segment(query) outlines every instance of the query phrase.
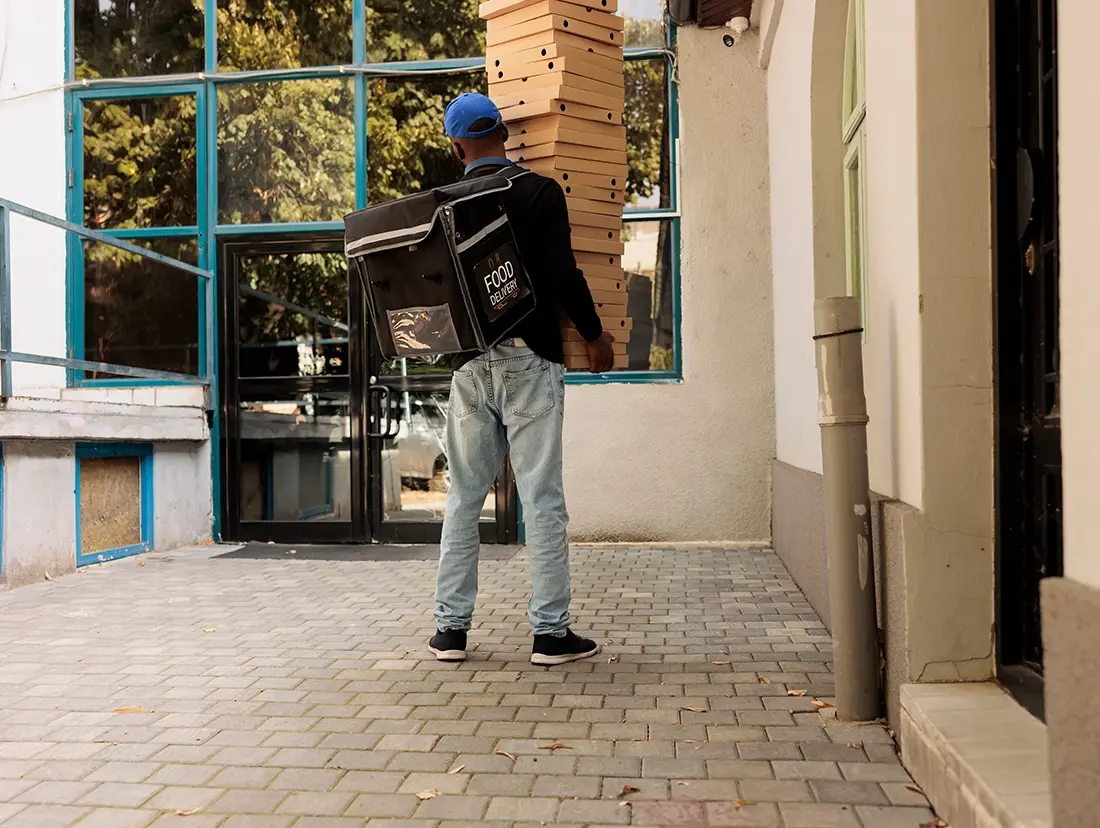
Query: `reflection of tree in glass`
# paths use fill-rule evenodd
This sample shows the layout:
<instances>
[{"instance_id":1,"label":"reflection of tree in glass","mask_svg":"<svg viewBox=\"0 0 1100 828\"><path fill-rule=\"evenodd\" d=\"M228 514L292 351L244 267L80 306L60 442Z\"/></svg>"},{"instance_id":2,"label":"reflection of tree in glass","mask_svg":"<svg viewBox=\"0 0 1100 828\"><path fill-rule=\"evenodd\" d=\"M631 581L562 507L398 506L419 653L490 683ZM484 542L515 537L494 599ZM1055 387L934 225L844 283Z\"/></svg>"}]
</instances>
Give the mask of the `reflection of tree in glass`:
<instances>
[{"instance_id":1,"label":"reflection of tree in glass","mask_svg":"<svg viewBox=\"0 0 1100 828\"><path fill-rule=\"evenodd\" d=\"M485 52L485 27L478 17L478 0L367 0L366 34L367 40L367 61L373 63L469 57L480 57Z\"/></svg>"},{"instance_id":2,"label":"reflection of tree in glass","mask_svg":"<svg viewBox=\"0 0 1100 828\"><path fill-rule=\"evenodd\" d=\"M142 258L134 254L99 243L86 243L85 248L85 271L84 292L85 314L84 354L76 357L124 365L193 374L202 372L198 362L198 285L196 276ZM142 244L148 249L194 264L198 255L194 240L161 239Z\"/></svg>"},{"instance_id":3,"label":"reflection of tree in glass","mask_svg":"<svg viewBox=\"0 0 1100 828\"><path fill-rule=\"evenodd\" d=\"M78 78L161 75L202 71L204 61L202 0L73 0L76 74Z\"/></svg>"},{"instance_id":4,"label":"reflection of tree in glass","mask_svg":"<svg viewBox=\"0 0 1100 828\"><path fill-rule=\"evenodd\" d=\"M118 228L192 225L197 224L196 171L196 99L192 96L106 101L87 101L84 105L84 223L92 228Z\"/></svg>"},{"instance_id":5,"label":"reflection of tree in glass","mask_svg":"<svg viewBox=\"0 0 1100 828\"><path fill-rule=\"evenodd\" d=\"M347 332L320 321L317 316L347 325L347 261L343 254L330 253L252 257L242 260L241 287L264 292L286 303L308 309L313 316L255 296L247 296L242 289L242 305L240 339L241 344L255 344L294 339L298 335L310 335L315 329L326 338L347 336Z\"/></svg>"},{"instance_id":6,"label":"reflection of tree in glass","mask_svg":"<svg viewBox=\"0 0 1100 828\"><path fill-rule=\"evenodd\" d=\"M218 62L220 71L274 69L342 65L352 63L352 0L217 0Z\"/></svg>"}]
</instances>

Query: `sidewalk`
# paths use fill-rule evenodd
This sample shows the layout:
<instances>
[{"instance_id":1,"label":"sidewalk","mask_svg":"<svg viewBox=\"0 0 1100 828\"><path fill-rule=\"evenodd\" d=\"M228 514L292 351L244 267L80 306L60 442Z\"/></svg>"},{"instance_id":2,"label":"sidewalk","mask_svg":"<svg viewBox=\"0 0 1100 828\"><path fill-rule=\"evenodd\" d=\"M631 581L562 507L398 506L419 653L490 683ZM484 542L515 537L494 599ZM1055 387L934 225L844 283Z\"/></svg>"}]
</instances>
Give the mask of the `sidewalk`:
<instances>
[{"instance_id":1,"label":"sidewalk","mask_svg":"<svg viewBox=\"0 0 1100 828\"><path fill-rule=\"evenodd\" d=\"M768 550L709 547L587 547L574 550L574 612L578 629L607 642L602 657L550 670L529 664L526 559L482 563L478 625L471 637L472 657L465 665L439 665L424 649L431 630L432 564L219 560L217 548L153 555L98 567L42 585L0 593L0 825L99 828L282 828L641 825L770 828L916 828L933 819L923 796L913 788L883 727L836 725L827 704L832 691L829 638L776 556Z\"/></svg>"}]
</instances>

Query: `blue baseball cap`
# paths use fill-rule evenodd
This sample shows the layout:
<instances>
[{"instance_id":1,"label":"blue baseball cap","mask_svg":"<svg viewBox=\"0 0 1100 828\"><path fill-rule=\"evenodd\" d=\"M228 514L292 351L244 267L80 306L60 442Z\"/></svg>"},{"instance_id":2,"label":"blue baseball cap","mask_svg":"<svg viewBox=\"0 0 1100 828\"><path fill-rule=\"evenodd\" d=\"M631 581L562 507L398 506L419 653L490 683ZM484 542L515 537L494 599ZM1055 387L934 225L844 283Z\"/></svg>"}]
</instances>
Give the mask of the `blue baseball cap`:
<instances>
[{"instance_id":1,"label":"blue baseball cap","mask_svg":"<svg viewBox=\"0 0 1100 828\"><path fill-rule=\"evenodd\" d=\"M444 125L447 137L454 139L466 139L484 137L495 131L502 123L500 111L494 103L483 93L468 92L460 95L449 103L445 111ZM485 118L493 121L493 127L478 131L472 130L473 124Z\"/></svg>"}]
</instances>

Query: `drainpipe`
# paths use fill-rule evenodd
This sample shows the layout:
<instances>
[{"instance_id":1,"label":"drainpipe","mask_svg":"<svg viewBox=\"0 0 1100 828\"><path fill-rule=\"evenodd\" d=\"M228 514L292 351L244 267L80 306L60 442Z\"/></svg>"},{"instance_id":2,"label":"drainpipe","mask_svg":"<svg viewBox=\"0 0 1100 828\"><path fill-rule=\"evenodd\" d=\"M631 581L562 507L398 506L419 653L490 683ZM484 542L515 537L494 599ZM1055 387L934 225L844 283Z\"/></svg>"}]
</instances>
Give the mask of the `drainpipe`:
<instances>
[{"instance_id":1,"label":"drainpipe","mask_svg":"<svg viewBox=\"0 0 1100 828\"><path fill-rule=\"evenodd\" d=\"M837 711L840 721L871 721L880 714L879 670L874 566L871 533L866 428L868 420L863 382L862 353L862 326L859 300L853 296L815 299L814 307L823 470L826 513L826 531Z\"/></svg>"}]
</instances>

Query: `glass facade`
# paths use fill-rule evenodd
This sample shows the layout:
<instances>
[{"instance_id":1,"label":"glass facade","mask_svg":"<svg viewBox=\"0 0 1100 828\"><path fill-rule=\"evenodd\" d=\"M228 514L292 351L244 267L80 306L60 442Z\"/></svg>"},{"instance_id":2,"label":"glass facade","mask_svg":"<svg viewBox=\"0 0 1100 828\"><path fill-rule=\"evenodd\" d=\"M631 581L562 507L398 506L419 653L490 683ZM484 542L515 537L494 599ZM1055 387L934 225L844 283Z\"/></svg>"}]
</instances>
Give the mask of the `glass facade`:
<instances>
[{"instance_id":1,"label":"glass facade","mask_svg":"<svg viewBox=\"0 0 1100 828\"><path fill-rule=\"evenodd\" d=\"M455 180L461 173L442 130L443 106L461 91L484 88L485 27L474 0L69 0L69 78L81 80L66 93L73 183L68 218L217 270L218 241L259 233L287 235L340 230L347 211ZM659 0L619 0L626 21L625 112L628 152L623 239L646 260L627 276L635 325L630 340L630 368L618 377L625 382L679 378L678 291L677 114L669 35ZM185 275L141 284L144 268L112 254L99 259L78 247L70 252L70 349L74 357L134 363L135 358L176 370L186 365L201 369L214 335L209 297ZM163 355L128 358L125 332L126 302L140 302L165 315L157 334L165 339ZM328 350L338 331L294 331L287 337L316 336ZM405 366L404 374L438 370L438 366ZM602 381L582 374L570 375L569 382ZM195 328L184 337L184 320Z\"/></svg>"}]
</instances>

